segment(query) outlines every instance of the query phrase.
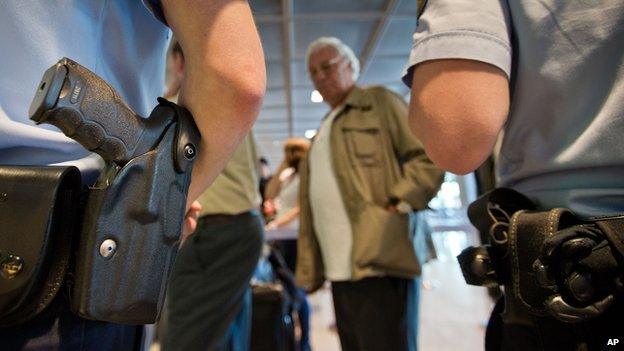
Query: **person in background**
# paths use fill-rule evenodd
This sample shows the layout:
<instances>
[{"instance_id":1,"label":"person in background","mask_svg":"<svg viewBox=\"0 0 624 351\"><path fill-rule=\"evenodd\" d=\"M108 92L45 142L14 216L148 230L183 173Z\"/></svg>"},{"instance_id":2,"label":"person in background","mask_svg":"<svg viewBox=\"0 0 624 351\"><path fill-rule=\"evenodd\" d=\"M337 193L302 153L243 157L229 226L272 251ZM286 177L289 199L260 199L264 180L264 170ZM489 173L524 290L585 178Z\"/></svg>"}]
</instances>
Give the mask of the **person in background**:
<instances>
[{"instance_id":1,"label":"person in background","mask_svg":"<svg viewBox=\"0 0 624 351\"><path fill-rule=\"evenodd\" d=\"M256 145L251 131L245 138L214 182L198 199L201 206L196 232L182 245L174 265L168 291L166 320L161 342L162 350L214 350L245 351L249 349L251 321L251 297L249 283L260 254L263 234L263 222L258 210L261 200L257 188L258 183ZM177 42L171 46L169 64L171 81L167 91L172 100L177 97L176 87L181 87L179 80L185 78L185 56Z\"/></svg>"},{"instance_id":2,"label":"person in background","mask_svg":"<svg viewBox=\"0 0 624 351\"><path fill-rule=\"evenodd\" d=\"M112 1L83 0L35 2L0 1L0 47L3 53L0 60L0 165L72 165L79 168L85 181L94 181L102 164L101 159L50 125L37 125L27 117L30 101L44 71L63 57L69 57L89 69L111 85L136 113L146 117L156 104L164 83L165 54L171 31L177 36L188 60L187 70L193 78L183 80L179 103L191 112L202 137L189 191L184 236L190 235L195 227L199 207L191 204L215 178L248 131L258 115L266 84L264 56L248 2L235 0L176 1L169 0ZM64 286L49 307L32 320L10 328L0 328L0 347L4 350L131 350L139 347L142 331L141 326L125 325L83 319L70 311L67 290Z\"/></svg>"},{"instance_id":3,"label":"person in background","mask_svg":"<svg viewBox=\"0 0 624 351\"><path fill-rule=\"evenodd\" d=\"M299 229L299 187L300 183L299 174L299 163L309 148L309 140L302 138L289 138L284 145L284 159L276 171L276 176L272 177L266 188L266 201L274 202L276 209L275 219L268 223L265 227L267 238L272 240L273 247L279 251L290 271L294 273L296 269L297 253L297 237ZM299 344L302 351L310 350L309 335L309 304L304 290L299 289L299 303L297 311L301 328L301 334Z\"/></svg>"},{"instance_id":4,"label":"person in background","mask_svg":"<svg viewBox=\"0 0 624 351\"><path fill-rule=\"evenodd\" d=\"M583 221L599 216L613 216L624 212L624 145L621 140L624 127L624 4L621 0L579 1L551 0L534 1L462 0L435 0L422 8L404 81L411 87L410 123L414 134L422 140L427 154L440 167L454 173L465 174L476 170L492 152L500 133L504 133L495 166L498 186L513 189L527 196L538 207L531 214L547 216L550 230L544 244L530 243L540 261L550 267L547 280L558 274L557 282L525 280L519 276L539 276L531 250L518 251L524 238L543 235L542 231L518 231L518 244L508 247L515 262L531 261L534 271L494 269L498 279L515 282L514 286L505 286L505 295L493 311L486 339L486 350L588 350L609 349L609 341L623 336L624 307L622 289L624 265L622 261L624 233L608 234L591 223L570 227L560 221L565 230L554 228L556 214L567 208ZM522 223L520 210L513 215L515 228L535 228ZM533 304L517 300L519 286L524 297L530 296ZM608 304L600 303L610 295L614 299ZM543 300L544 291L552 296Z\"/></svg>"},{"instance_id":5,"label":"person in background","mask_svg":"<svg viewBox=\"0 0 624 351\"><path fill-rule=\"evenodd\" d=\"M296 275L299 285L310 291L318 289L326 279L331 281L338 333L343 350L408 350L411 336L416 330L408 328L409 311L416 311L407 304L412 295L413 280L421 271L409 230L409 213L426 208L428 203L436 194L443 180L444 173L427 158L420 142L410 133L407 118L408 108L403 98L383 87L378 86L362 88L355 85L359 72L359 63L352 50L337 38L320 38L309 45L307 56L308 73L314 85L331 109L323 120L309 152L300 167L300 226Z\"/></svg>"},{"instance_id":6,"label":"person in background","mask_svg":"<svg viewBox=\"0 0 624 351\"><path fill-rule=\"evenodd\" d=\"M259 186L259 190L262 197L263 203L265 199L265 192L266 186L272 177L271 169L268 160L264 157L261 156L259 160L259 179L260 177Z\"/></svg>"}]
</instances>

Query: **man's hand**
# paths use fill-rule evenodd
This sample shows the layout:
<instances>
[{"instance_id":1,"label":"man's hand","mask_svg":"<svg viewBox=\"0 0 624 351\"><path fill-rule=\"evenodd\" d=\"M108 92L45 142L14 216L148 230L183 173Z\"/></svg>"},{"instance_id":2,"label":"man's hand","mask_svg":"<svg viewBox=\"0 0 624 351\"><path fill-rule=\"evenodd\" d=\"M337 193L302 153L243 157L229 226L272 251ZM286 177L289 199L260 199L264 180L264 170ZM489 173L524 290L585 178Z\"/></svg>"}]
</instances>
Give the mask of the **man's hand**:
<instances>
[{"instance_id":1,"label":"man's hand","mask_svg":"<svg viewBox=\"0 0 624 351\"><path fill-rule=\"evenodd\" d=\"M195 230L197 226L197 222L199 214L202 209L201 205L198 201L194 201L190 206L186 213L183 225L183 229L181 237L180 246L182 246L186 240Z\"/></svg>"},{"instance_id":2,"label":"man's hand","mask_svg":"<svg viewBox=\"0 0 624 351\"><path fill-rule=\"evenodd\" d=\"M398 213L397 207L395 205L389 204L386 209L390 212L394 213Z\"/></svg>"}]
</instances>

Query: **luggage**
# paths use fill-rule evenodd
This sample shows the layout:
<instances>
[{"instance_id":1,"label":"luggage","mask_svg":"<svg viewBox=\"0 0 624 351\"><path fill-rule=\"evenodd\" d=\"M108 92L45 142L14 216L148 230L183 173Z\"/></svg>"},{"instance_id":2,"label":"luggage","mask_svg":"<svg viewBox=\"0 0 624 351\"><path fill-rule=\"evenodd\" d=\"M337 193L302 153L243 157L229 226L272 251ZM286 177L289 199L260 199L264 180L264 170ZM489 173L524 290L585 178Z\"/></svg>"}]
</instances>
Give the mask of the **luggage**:
<instances>
[{"instance_id":1,"label":"luggage","mask_svg":"<svg viewBox=\"0 0 624 351\"><path fill-rule=\"evenodd\" d=\"M278 282L252 285L252 327L250 345L251 351L295 351L295 336L292 315L292 300L281 284Z\"/></svg>"}]
</instances>

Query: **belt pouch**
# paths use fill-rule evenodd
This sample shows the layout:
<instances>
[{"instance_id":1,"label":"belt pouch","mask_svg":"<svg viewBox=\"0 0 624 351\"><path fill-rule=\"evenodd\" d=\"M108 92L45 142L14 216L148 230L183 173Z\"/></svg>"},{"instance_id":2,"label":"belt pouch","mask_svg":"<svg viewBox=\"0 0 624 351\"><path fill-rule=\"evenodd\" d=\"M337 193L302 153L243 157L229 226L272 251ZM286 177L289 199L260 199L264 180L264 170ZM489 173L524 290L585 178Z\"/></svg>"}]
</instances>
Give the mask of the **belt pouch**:
<instances>
[{"instance_id":1,"label":"belt pouch","mask_svg":"<svg viewBox=\"0 0 624 351\"><path fill-rule=\"evenodd\" d=\"M0 326L8 326L22 323L32 318L45 309L59 292L69 265L72 239L76 230L78 203L80 199L81 177L79 170L74 167L46 167L0 166Z\"/></svg>"}]
</instances>

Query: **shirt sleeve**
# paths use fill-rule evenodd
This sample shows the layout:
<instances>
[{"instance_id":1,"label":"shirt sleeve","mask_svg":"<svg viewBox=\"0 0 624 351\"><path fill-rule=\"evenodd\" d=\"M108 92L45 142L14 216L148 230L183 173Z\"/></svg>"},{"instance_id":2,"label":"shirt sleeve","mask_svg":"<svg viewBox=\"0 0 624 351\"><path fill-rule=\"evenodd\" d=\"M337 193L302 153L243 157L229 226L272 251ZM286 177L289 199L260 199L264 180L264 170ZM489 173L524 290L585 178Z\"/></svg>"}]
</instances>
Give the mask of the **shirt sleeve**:
<instances>
[{"instance_id":1,"label":"shirt sleeve","mask_svg":"<svg viewBox=\"0 0 624 351\"><path fill-rule=\"evenodd\" d=\"M143 3L148 10L153 14L155 18L164 24L168 26L167 21L166 21L162 7L161 1L159 0L142 0Z\"/></svg>"},{"instance_id":2,"label":"shirt sleeve","mask_svg":"<svg viewBox=\"0 0 624 351\"><path fill-rule=\"evenodd\" d=\"M411 86L413 69L417 64L425 61L441 59L467 59L479 61L494 65L502 70L510 77L512 56L511 47L511 25L507 0L429 0L420 15L418 26L413 36L413 44L408 63L403 73L403 80L406 85Z\"/></svg>"}]
</instances>

